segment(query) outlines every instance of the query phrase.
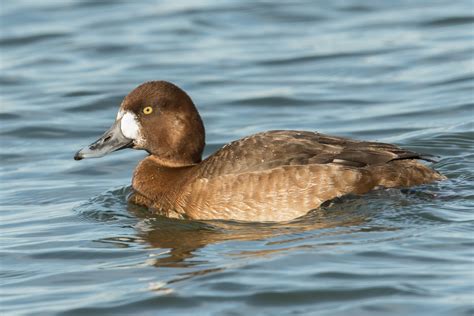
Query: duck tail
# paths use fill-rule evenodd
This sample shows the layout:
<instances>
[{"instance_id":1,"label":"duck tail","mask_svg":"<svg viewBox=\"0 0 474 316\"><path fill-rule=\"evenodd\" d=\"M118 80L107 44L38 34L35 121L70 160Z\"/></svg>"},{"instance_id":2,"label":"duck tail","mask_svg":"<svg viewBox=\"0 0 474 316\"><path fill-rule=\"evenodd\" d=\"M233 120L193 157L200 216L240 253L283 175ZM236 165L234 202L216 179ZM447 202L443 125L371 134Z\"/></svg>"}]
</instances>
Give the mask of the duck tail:
<instances>
[{"instance_id":1,"label":"duck tail","mask_svg":"<svg viewBox=\"0 0 474 316\"><path fill-rule=\"evenodd\" d=\"M412 159L410 160L395 160L384 165L374 166L371 171L375 178L378 186L389 187L405 187L419 185L447 179L444 175L418 161ZM420 159L427 160L422 158L417 158Z\"/></svg>"}]
</instances>

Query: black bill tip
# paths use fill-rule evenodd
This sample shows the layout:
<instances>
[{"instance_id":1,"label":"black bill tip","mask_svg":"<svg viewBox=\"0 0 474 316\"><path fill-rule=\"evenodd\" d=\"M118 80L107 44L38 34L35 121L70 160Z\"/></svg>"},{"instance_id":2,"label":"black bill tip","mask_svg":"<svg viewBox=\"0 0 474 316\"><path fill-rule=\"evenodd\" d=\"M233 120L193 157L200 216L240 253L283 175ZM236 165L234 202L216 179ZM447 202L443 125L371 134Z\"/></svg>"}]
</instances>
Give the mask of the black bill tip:
<instances>
[{"instance_id":1,"label":"black bill tip","mask_svg":"<svg viewBox=\"0 0 474 316\"><path fill-rule=\"evenodd\" d=\"M78 152L76 152L74 156L74 160L79 161L77 160L82 160L83 158L79 150Z\"/></svg>"}]
</instances>

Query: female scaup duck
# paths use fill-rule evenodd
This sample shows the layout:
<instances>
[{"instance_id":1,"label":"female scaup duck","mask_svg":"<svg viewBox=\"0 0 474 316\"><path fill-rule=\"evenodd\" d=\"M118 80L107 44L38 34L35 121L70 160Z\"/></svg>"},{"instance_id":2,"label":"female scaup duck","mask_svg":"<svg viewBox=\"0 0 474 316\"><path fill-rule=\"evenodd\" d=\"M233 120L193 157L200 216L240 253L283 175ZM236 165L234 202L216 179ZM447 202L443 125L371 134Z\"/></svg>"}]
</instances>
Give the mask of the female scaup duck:
<instances>
[{"instance_id":1,"label":"female scaup duck","mask_svg":"<svg viewBox=\"0 0 474 316\"><path fill-rule=\"evenodd\" d=\"M219 219L250 221L285 221L297 218L318 207L324 202L350 193L362 194L378 187L407 187L445 179L443 175L421 164L418 159L428 160L417 153L402 149L394 145L375 142L358 141L311 132L284 130L263 132L229 143L203 161L202 154L205 144L205 132L201 118L190 97L178 87L164 80L143 83L124 98L114 124L100 139L76 153L75 159L99 157L124 148L144 149L150 154L137 165L132 182L134 191L129 201L149 208L159 214L170 217L206 220Z\"/></svg>"}]
</instances>

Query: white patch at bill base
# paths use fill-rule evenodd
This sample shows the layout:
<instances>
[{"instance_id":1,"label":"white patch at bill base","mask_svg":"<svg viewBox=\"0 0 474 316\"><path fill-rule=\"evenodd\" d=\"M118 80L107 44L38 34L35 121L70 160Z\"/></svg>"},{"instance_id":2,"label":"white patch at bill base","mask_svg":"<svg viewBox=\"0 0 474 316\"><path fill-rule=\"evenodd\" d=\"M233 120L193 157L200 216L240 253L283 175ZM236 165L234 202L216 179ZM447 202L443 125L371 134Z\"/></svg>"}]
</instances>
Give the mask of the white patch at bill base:
<instances>
[{"instance_id":1,"label":"white patch at bill base","mask_svg":"<svg viewBox=\"0 0 474 316\"><path fill-rule=\"evenodd\" d=\"M133 113L127 112L125 112L122 117L121 120L121 129L122 133L126 138L135 140L138 139L139 133L139 124L136 117Z\"/></svg>"},{"instance_id":2,"label":"white patch at bill base","mask_svg":"<svg viewBox=\"0 0 474 316\"><path fill-rule=\"evenodd\" d=\"M117 113L116 121L117 120L118 120L122 118L125 113L125 111L121 110Z\"/></svg>"}]
</instances>

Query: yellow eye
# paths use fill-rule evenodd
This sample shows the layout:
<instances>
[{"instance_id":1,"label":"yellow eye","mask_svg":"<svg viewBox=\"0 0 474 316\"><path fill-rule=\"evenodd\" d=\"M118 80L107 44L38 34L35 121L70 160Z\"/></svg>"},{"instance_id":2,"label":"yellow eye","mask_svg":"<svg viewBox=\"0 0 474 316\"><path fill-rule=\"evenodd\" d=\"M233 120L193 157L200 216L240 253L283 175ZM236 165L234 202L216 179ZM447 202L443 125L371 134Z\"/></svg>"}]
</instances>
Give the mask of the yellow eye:
<instances>
[{"instance_id":1,"label":"yellow eye","mask_svg":"<svg viewBox=\"0 0 474 316\"><path fill-rule=\"evenodd\" d=\"M153 112L153 108L150 106L148 106L143 109L143 113L147 115L152 113Z\"/></svg>"}]
</instances>

